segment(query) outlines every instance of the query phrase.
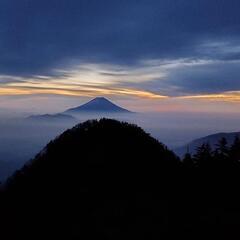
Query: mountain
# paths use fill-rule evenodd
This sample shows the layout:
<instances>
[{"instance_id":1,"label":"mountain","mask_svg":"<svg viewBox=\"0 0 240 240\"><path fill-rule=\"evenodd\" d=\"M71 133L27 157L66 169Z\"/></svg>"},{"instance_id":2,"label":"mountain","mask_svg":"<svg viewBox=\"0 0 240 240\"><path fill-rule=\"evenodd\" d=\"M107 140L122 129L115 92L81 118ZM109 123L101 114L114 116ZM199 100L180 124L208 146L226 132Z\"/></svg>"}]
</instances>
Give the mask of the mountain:
<instances>
[{"instance_id":1,"label":"mountain","mask_svg":"<svg viewBox=\"0 0 240 240\"><path fill-rule=\"evenodd\" d=\"M68 109L65 113L71 114L74 113L80 113L84 112L89 113L99 112L114 113L130 113L130 111L119 106L118 106L107 99L103 97L98 97L80 106L74 108Z\"/></svg>"},{"instance_id":2,"label":"mountain","mask_svg":"<svg viewBox=\"0 0 240 240\"><path fill-rule=\"evenodd\" d=\"M161 221L158 216L165 212L168 199L166 195L168 191L166 185L171 188L174 171L167 170L172 166L179 166L176 156L164 146L137 126L108 119L88 121L68 130L47 145L39 154L5 183L4 198L0 198L4 202L0 202L1 220L1 237L5 231L9 239L44 239L45 235L53 239L135 239L146 239L146 234L152 231L159 236L167 221L163 215ZM155 222L158 227L153 231L150 222ZM157 192L161 188L161 195Z\"/></svg>"},{"instance_id":3,"label":"mountain","mask_svg":"<svg viewBox=\"0 0 240 240\"><path fill-rule=\"evenodd\" d=\"M73 116L65 114L64 114L58 113L60 114L51 114L35 115L30 116L26 119L36 121L50 122L54 122L71 121L76 121L76 120Z\"/></svg>"},{"instance_id":4,"label":"mountain","mask_svg":"<svg viewBox=\"0 0 240 240\"><path fill-rule=\"evenodd\" d=\"M137 239L141 240L150 239L194 239L199 240L208 237L231 240L240 238L240 210L239 206L240 198L239 188L240 182L240 163L237 159L240 155L240 144L233 150L234 155L211 159L207 162L204 154L199 160L199 164L191 165L189 161L182 162L167 148L137 126L126 123L108 119L101 119L84 122L65 132L47 145L37 156L18 171L0 188L0 213L1 239L7 240L28 239L64 239L74 240L79 239L97 239L104 240Z\"/></svg>"},{"instance_id":5,"label":"mountain","mask_svg":"<svg viewBox=\"0 0 240 240\"><path fill-rule=\"evenodd\" d=\"M216 145L220 139L224 137L229 142L227 143L232 144L234 140L235 137L238 136L240 137L240 132L233 132L231 133L218 133L210 135L194 140L187 144L181 147L175 149L174 151L178 156L183 157L188 150L190 152L188 153L194 154L196 151L197 147L198 147L205 143L209 143L211 145L212 149L215 149Z\"/></svg>"}]
</instances>

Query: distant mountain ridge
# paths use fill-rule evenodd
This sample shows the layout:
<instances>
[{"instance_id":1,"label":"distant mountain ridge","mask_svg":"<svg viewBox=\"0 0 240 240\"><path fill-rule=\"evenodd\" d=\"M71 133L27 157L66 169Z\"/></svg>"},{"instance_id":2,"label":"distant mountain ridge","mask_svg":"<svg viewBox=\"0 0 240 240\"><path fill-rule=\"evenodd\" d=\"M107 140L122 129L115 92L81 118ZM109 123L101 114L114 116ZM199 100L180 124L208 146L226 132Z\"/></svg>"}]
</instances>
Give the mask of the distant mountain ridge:
<instances>
[{"instance_id":1,"label":"distant mountain ridge","mask_svg":"<svg viewBox=\"0 0 240 240\"><path fill-rule=\"evenodd\" d=\"M53 122L58 121L72 121L76 120L73 116L65 114L57 113L59 114L51 114L35 115L30 116L26 119L30 120L37 121L55 121Z\"/></svg>"},{"instance_id":2,"label":"distant mountain ridge","mask_svg":"<svg viewBox=\"0 0 240 240\"><path fill-rule=\"evenodd\" d=\"M85 112L90 113L95 112L99 112L118 113L130 113L132 112L128 110L117 105L113 103L107 99L103 97L97 97L86 103L77 107L66 110L64 113L70 114L73 113L78 113Z\"/></svg>"},{"instance_id":3,"label":"distant mountain ridge","mask_svg":"<svg viewBox=\"0 0 240 240\"><path fill-rule=\"evenodd\" d=\"M113 103L107 99L103 97L97 97L84 104L77 107L68 109L62 113L52 114L32 115L26 118L28 120L36 121L49 122L73 121L76 120L76 119L73 114L86 113L90 114L107 113L111 114L118 113L134 113Z\"/></svg>"},{"instance_id":4,"label":"distant mountain ridge","mask_svg":"<svg viewBox=\"0 0 240 240\"><path fill-rule=\"evenodd\" d=\"M175 149L174 151L177 155L182 157L188 151L190 152L188 153L194 154L196 150L196 148L200 146L205 143L208 143L214 149L219 140L224 137L227 140L228 144L232 144L234 140L235 137L238 136L240 137L240 132L236 132L226 133L222 132L224 133L218 133L210 135L200 138L196 139L185 145Z\"/></svg>"}]
</instances>

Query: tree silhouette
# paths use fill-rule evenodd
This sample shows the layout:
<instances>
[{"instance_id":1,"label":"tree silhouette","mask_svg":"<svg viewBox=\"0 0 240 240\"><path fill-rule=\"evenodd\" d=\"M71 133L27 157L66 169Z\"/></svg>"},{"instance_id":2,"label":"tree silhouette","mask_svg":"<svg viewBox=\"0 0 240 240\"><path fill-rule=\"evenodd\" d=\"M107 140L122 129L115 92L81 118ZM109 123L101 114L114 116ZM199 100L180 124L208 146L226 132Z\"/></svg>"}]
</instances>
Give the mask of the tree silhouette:
<instances>
[{"instance_id":1,"label":"tree silhouette","mask_svg":"<svg viewBox=\"0 0 240 240\"><path fill-rule=\"evenodd\" d=\"M199 167L203 167L207 165L211 162L212 158L212 150L210 144L206 143L205 145L205 143L203 144L197 148L196 153L194 156L194 160L195 164Z\"/></svg>"},{"instance_id":2,"label":"tree silhouette","mask_svg":"<svg viewBox=\"0 0 240 240\"><path fill-rule=\"evenodd\" d=\"M239 163L240 159L240 139L238 135L236 135L233 143L231 147L230 148L229 152L230 158L231 159L233 163Z\"/></svg>"},{"instance_id":3,"label":"tree silhouette","mask_svg":"<svg viewBox=\"0 0 240 240\"><path fill-rule=\"evenodd\" d=\"M215 159L220 162L222 163L220 164L224 164L224 162L226 162L229 156L229 150L228 143L225 137L224 137L219 140L219 141L216 145L216 149L214 155L215 155Z\"/></svg>"}]
</instances>

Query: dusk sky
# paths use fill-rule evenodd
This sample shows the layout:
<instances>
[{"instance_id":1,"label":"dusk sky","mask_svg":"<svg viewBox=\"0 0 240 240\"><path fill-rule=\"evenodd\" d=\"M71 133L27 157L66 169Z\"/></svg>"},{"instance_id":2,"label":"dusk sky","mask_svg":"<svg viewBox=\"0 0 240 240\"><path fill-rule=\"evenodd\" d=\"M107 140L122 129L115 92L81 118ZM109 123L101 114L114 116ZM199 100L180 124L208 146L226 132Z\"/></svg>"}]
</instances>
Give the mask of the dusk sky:
<instances>
[{"instance_id":1,"label":"dusk sky","mask_svg":"<svg viewBox=\"0 0 240 240\"><path fill-rule=\"evenodd\" d=\"M7 109L29 111L56 111L82 103L96 96L105 96L128 108L139 111L238 112L240 105L240 0L57 0L0 0L0 109Z\"/></svg>"}]
</instances>

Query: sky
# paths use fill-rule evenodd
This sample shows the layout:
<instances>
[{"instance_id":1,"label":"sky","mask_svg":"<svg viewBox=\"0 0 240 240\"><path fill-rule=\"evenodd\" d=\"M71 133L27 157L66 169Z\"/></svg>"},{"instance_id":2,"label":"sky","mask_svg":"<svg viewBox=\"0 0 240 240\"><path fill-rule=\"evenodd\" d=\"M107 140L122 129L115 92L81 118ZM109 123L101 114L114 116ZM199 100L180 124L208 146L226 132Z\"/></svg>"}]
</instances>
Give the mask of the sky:
<instances>
[{"instance_id":1,"label":"sky","mask_svg":"<svg viewBox=\"0 0 240 240\"><path fill-rule=\"evenodd\" d=\"M213 112L238 113L240 105L240 0L81 0L0 0L0 110L28 111L37 112L56 112L77 105L97 96L104 96L132 110L158 112L168 111L177 112Z\"/></svg>"}]
</instances>

